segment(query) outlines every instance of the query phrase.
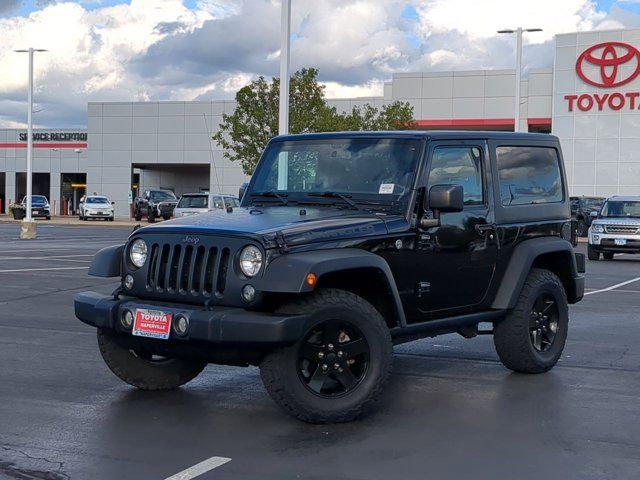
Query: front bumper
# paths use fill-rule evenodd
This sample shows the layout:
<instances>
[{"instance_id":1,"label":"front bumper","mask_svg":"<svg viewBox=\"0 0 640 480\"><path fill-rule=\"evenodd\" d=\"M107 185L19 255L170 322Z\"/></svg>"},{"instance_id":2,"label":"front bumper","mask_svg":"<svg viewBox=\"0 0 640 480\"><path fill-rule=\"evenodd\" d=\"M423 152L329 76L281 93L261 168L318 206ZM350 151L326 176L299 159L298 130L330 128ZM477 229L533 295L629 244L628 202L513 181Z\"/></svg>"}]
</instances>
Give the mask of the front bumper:
<instances>
[{"instance_id":1,"label":"front bumper","mask_svg":"<svg viewBox=\"0 0 640 480\"><path fill-rule=\"evenodd\" d=\"M307 330L310 319L308 315L281 315L251 311L236 307L205 307L172 303L142 300L130 297L122 297L116 300L113 296L107 296L93 292L84 292L76 295L74 299L76 317L84 323L102 329L108 329L123 333L131 333L121 325L119 319L124 309L134 311L139 308L144 309L156 309L172 313L174 319L178 313L189 318L189 328L186 336L178 336L171 327L170 341L182 342L193 340L217 344L259 344L273 346L292 344L299 340ZM135 337L144 342L145 338Z\"/></svg>"},{"instance_id":2,"label":"front bumper","mask_svg":"<svg viewBox=\"0 0 640 480\"><path fill-rule=\"evenodd\" d=\"M86 210L84 215L88 218L111 218L115 215L113 211Z\"/></svg>"},{"instance_id":3,"label":"front bumper","mask_svg":"<svg viewBox=\"0 0 640 480\"><path fill-rule=\"evenodd\" d=\"M631 253L640 252L640 235L626 234L595 233L590 228L589 233L589 247L596 252L610 252ZM616 239L622 240L626 241L624 245L616 245Z\"/></svg>"}]
</instances>

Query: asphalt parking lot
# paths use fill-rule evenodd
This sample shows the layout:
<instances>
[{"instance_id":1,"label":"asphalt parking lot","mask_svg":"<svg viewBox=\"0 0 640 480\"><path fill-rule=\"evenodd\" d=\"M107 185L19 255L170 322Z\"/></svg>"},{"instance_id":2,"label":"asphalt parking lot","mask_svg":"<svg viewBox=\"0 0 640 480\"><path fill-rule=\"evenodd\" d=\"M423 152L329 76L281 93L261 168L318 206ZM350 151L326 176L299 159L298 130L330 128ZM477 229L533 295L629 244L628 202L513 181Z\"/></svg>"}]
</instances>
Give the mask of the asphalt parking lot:
<instances>
[{"instance_id":1,"label":"asphalt parking lot","mask_svg":"<svg viewBox=\"0 0 640 480\"><path fill-rule=\"evenodd\" d=\"M624 255L610 262L588 262L587 297L571 309L570 331L565 352L558 366L547 375L527 376L511 373L499 363L489 335L466 340L453 334L397 347L393 378L374 414L361 421L344 425L318 426L303 424L283 414L264 392L257 369L210 366L195 381L174 392L152 393L136 391L113 377L98 355L94 330L74 319L72 299L75 292L89 289L109 293L117 283L85 275L92 255L102 247L121 242L131 229L97 225L77 227L39 225L39 240L19 241L17 225L0 225L0 479L166 479L214 456L232 460L196 478L203 479L498 479L636 479L640 468L640 256Z\"/></svg>"}]
</instances>

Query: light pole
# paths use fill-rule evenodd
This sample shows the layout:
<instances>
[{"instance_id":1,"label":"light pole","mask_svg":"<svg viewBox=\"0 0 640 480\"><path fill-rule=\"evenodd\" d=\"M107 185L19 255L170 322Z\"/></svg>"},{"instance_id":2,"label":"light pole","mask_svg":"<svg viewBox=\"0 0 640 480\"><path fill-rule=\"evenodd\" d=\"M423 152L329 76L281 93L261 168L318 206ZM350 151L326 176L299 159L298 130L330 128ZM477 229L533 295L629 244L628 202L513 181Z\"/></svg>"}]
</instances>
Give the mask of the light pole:
<instances>
[{"instance_id":1,"label":"light pole","mask_svg":"<svg viewBox=\"0 0 640 480\"><path fill-rule=\"evenodd\" d=\"M516 33L517 38L516 51L516 81L515 90L514 131L516 132L520 131L520 91L521 75L522 53L522 40L523 32L539 32L543 30L539 28L528 28L524 29L520 27L514 30L510 29L500 30L496 33L505 34L509 34Z\"/></svg>"},{"instance_id":2,"label":"light pole","mask_svg":"<svg viewBox=\"0 0 640 480\"><path fill-rule=\"evenodd\" d=\"M279 135L286 135L289 131L289 88L290 76L289 72L290 66L290 33L291 11L291 0L281 0L281 38L280 61L280 85L279 108ZM286 151L279 154L278 165L278 190L286 190L288 185L288 155Z\"/></svg>"},{"instance_id":3,"label":"light pole","mask_svg":"<svg viewBox=\"0 0 640 480\"><path fill-rule=\"evenodd\" d=\"M29 49L15 50L17 53L29 53L28 76L28 104L27 121L28 125L27 140L27 161L26 184L26 209L23 227L21 229L21 238L35 238L35 225L32 219L32 164L33 142L33 124L32 120L33 110L33 62L34 52L45 52L45 49L35 49L31 47Z\"/></svg>"}]
</instances>

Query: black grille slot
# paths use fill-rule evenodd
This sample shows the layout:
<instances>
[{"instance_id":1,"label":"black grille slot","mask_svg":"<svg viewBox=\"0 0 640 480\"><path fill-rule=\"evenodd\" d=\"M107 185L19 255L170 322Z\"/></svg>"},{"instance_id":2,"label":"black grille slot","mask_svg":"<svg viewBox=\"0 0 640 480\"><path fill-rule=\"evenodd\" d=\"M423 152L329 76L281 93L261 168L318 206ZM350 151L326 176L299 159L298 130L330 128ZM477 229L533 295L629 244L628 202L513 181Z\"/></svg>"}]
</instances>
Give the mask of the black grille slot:
<instances>
[{"instance_id":1,"label":"black grille slot","mask_svg":"<svg viewBox=\"0 0 640 480\"><path fill-rule=\"evenodd\" d=\"M218 273L217 278L216 291L219 295L223 295L226 285L227 275L229 263L230 255L230 250L227 248L223 248L220 257L220 261Z\"/></svg>"},{"instance_id":2,"label":"black grille slot","mask_svg":"<svg viewBox=\"0 0 640 480\"><path fill-rule=\"evenodd\" d=\"M167 291L174 293L177 289L177 278L178 268L181 251L182 250L180 245L175 245L172 249L169 263L167 265L167 279L168 277L167 286Z\"/></svg>"},{"instance_id":3,"label":"black grille slot","mask_svg":"<svg viewBox=\"0 0 640 480\"><path fill-rule=\"evenodd\" d=\"M146 273L146 291L151 293L153 297L173 297L178 301L182 299L194 301L204 301L211 299L222 301L230 279L234 249L224 244L215 246L204 242L195 245L169 241L157 240L149 243L150 247Z\"/></svg>"},{"instance_id":4,"label":"black grille slot","mask_svg":"<svg viewBox=\"0 0 640 480\"><path fill-rule=\"evenodd\" d=\"M205 261L205 267L203 273L204 277L202 283L203 287L203 291L206 296L210 296L214 290L214 273L218 256L216 247L211 247L208 251L207 257Z\"/></svg>"},{"instance_id":5,"label":"black grille slot","mask_svg":"<svg viewBox=\"0 0 640 480\"><path fill-rule=\"evenodd\" d=\"M179 267L179 287L180 293L184 293L188 292L189 288L190 271L192 262L193 251L193 247L189 245L185 247L183 257Z\"/></svg>"}]
</instances>

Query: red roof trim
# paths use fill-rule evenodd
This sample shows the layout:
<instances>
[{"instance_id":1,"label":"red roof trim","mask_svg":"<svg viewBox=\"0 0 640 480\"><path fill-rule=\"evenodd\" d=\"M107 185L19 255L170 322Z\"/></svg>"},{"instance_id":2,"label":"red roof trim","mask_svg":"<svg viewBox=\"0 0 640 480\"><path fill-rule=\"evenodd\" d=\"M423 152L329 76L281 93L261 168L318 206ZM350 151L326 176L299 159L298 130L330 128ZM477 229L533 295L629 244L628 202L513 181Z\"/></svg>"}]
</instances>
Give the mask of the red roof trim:
<instances>
[{"instance_id":1,"label":"red roof trim","mask_svg":"<svg viewBox=\"0 0 640 480\"><path fill-rule=\"evenodd\" d=\"M550 118L541 117L539 118L528 118L527 121L528 125L545 126L551 126L552 124L552 119Z\"/></svg>"},{"instance_id":2,"label":"red roof trim","mask_svg":"<svg viewBox=\"0 0 640 480\"><path fill-rule=\"evenodd\" d=\"M33 143L33 148L87 148L87 143ZM0 143L0 148L27 148L27 142L9 142L7 143Z\"/></svg>"},{"instance_id":3,"label":"red roof trim","mask_svg":"<svg viewBox=\"0 0 640 480\"><path fill-rule=\"evenodd\" d=\"M513 127L515 123L513 118L478 118L474 119L432 119L417 120L416 123L418 127L487 127L492 126ZM528 125L550 126L552 119L550 118L528 118L527 121Z\"/></svg>"}]
</instances>

